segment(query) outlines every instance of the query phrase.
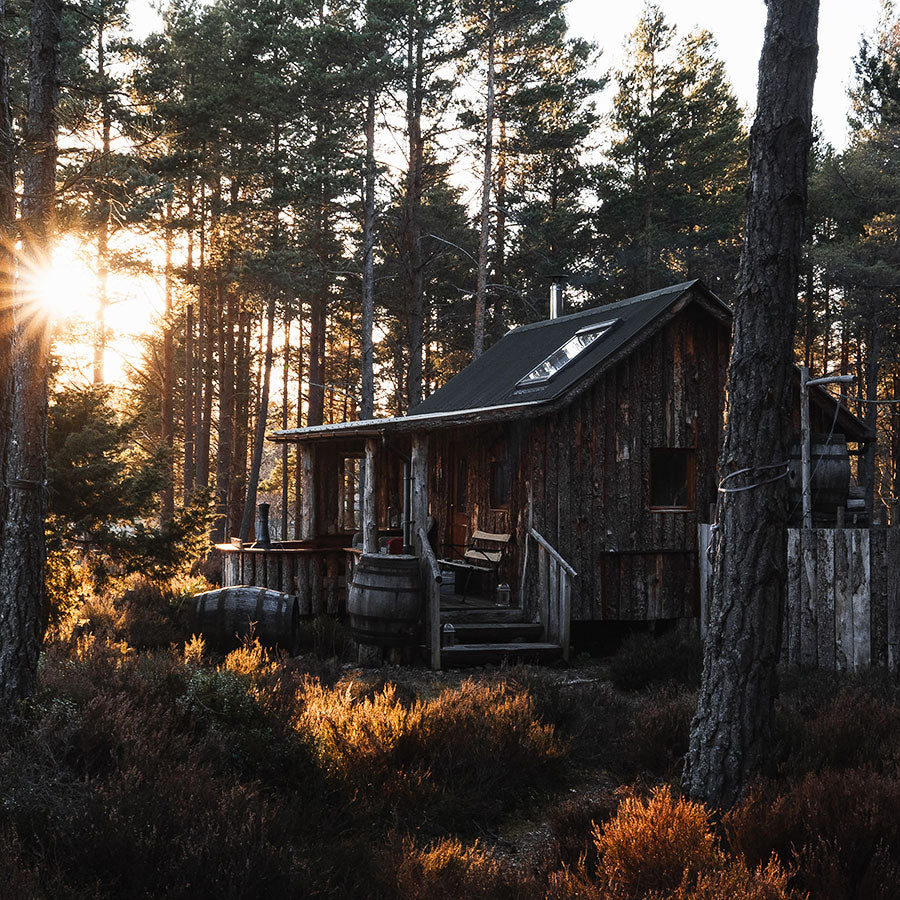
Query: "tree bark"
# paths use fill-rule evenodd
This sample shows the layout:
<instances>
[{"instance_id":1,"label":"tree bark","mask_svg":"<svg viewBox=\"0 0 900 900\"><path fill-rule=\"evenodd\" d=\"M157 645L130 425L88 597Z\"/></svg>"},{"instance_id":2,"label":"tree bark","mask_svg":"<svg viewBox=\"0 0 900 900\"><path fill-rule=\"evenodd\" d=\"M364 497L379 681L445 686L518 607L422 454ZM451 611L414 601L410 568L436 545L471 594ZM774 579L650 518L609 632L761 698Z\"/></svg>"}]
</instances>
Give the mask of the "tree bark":
<instances>
[{"instance_id":1,"label":"tree bark","mask_svg":"<svg viewBox=\"0 0 900 900\"><path fill-rule=\"evenodd\" d=\"M267 305L266 320L267 330L260 398L255 428L253 454L249 474L240 530L240 539L245 542L249 540L254 521L258 486L265 438L273 357L273 341L275 322L275 301L274 290L270 288L270 294Z\"/></svg>"},{"instance_id":2,"label":"tree bark","mask_svg":"<svg viewBox=\"0 0 900 900\"><path fill-rule=\"evenodd\" d=\"M424 174L424 140L422 134L422 119L424 99L424 35L420 4L418 1L409 18L407 39L406 112L408 139L408 168L406 180L406 198L404 214L404 243L408 288L408 318L409 358L406 396L408 410L414 407L422 400L424 327L424 266L422 256L421 211Z\"/></svg>"},{"instance_id":3,"label":"tree bark","mask_svg":"<svg viewBox=\"0 0 900 900\"><path fill-rule=\"evenodd\" d=\"M483 175L480 220L480 235L475 306L473 358L477 359L483 353L484 347L485 313L490 227L490 203L492 184L492 169L494 110L494 69L495 29L493 0L489 1L488 8L488 16L486 94L483 157Z\"/></svg>"},{"instance_id":4,"label":"tree bark","mask_svg":"<svg viewBox=\"0 0 900 900\"><path fill-rule=\"evenodd\" d=\"M185 313L185 331L184 338L185 350L184 383L183 425L184 437L183 480L183 493L182 500L184 507L190 503L194 487L193 483L195 470L194 449L194 392L195 388L194 369L194 305L188 302Z\"/></svg>"},{"instance_id":5,"label":"tree bark","mask_svg":"<svg viewBox=\"0 0 900 900\"><path fill-rule=\"evenodd\" d=\"M43 592L46 502L49 329L46 314L24 292L15 295L9 323L12 327L5 410L7 414L2 479L7 488L0 556L0 711L6 713L33 690L43 627ZM57 132L56 113L59 91L60 0L33 0L31 7L28 86L22 209L22 251L25 268L46 265L52 244L56 196ZM9 149L7 97L0 99L3 120L2 149ZM11 212L8 196L0 199L4 218ZM0 69L5 73L7 63L4 46Z\"/></svg>"},{"instance_id":6,"label":"tree bark","mask_svg":"<svg viewBox=\"0 0 900 900\"><path fill-rule=\"evenodd\" d=\"M99 219L97 225L97 315L93 361L93 384L99 387L105 383L106 318L108 300L109 251L108 253L110 205L108 201L102 200L99 205ZM110 99L105 85L106 69L106 28L105 9L100 7L97 35L97 71L101 94L100 104L101 114L102 165L100 174L103 178L108 171L111 148L111 129L112 119Z\"/></svg>"},{"instance_id":7,"label":"tree bark","mask_svg":"<svg viewBox=\"0 0 900 900\"><path fill-rule=\"evenodd\" d=\"M165 307L163 329L163 358L161 388L161 441L168 452L165 480L161 495L161 517L164 522L171 521L174 511L174 354L173 327L173 241L172 226L173 214L171 201L166 205L165 232L165 267L164 271L165 289Z\"/></svg>"},{"instance_id":8,"label":"tree bark","mask_svg":"<svg viewBox=\"0 0 900 900\"><path fill-rule=\"evenodd\" d=\"M290 340L291 318L290 308L286 306L284 324L284 339L283 354L282 409L281 426L284 431L289 427L289 401L288 397L290 366ZM285 442L281 444L282 482L281 539L284 541L288 540L289 483L289 445Z\"/></svg>"},{"instance_id":9,"label":"tree bark","mask_svg":"<svg viewBox=\"0 0 900 900\"><path fill-rule=\"evenodd\" d=\"M224 296L225 290L221 276L216 278L219 318L219 393L218 416L218 442L216 456L216 508L217 514L213 530L214 541L224 541L227 536L229 488L232 463L234 411L234 364L233 301L229 290L227 301Z\"/></svg>"},{"instance_id":10,"label":"tree bark","mask_svg":"<svg viewBox=\"0 0 900 900\"><path fill-rule=\"evenodd\" d=\"M878 406L876 402L878 394L879 364L882 334L876 304L872 302L869 310L868 335L864 367L865 378L863 387L865 400L873 401L864 404L862 417L867 429L872 435L876 435ZM875 471L877 440L871 440L865 447L865 452L862 458L863 466L863 483L866 514L867 520L874 525L875 496Z\"/></svg>"},{"instance_id":11,"label":"tree bark","mask_svg":"<svg viewBox=\"0 0 900 900\"><path fill-rule=\"evenodd\" d=\"M807 166L811 137L811 106L817 56L818 0L770 0L759 74L757 116L751 131L750 184L728 380L728 422L720 466L720 477L749 466L749 474L729 480L729 486L759 485L746 491L720 494L711 616L705 645L703 679L691 733L684 780L689 795L720 808L734 803L767 759L783 606L786 560L785 529L788 507L785 479L772 480L785 471L790 438L793 385L793 341L797 316L797 292L807 191Z\"/></svg>"},{"instance_id":12,"label":"tree bark","mask_svg":"<svg viewBox=\"0 0 900 900\"><path fill-rule=\"evenodd\" d=\"M360 413L360 419L370 419L374 414L374 344L373 340L374 318L374 251L375 229L375 127L376 91L370 87L367 98L365 127L366 147L364 186L363 261L363 286L361 340L361 375L362 383Z\"/></svg>"}]
</instances>

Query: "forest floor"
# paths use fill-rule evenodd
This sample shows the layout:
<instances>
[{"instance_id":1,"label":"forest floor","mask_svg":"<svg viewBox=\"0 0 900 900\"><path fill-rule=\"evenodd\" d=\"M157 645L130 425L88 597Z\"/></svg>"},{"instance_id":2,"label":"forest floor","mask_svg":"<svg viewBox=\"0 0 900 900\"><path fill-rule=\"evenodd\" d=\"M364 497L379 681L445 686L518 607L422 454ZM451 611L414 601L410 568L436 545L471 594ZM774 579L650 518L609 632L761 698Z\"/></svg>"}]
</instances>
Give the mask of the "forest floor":
<instances>
[{"instance_id":1,"label":"forest floor","mask_svg":"<svg viewBox=\"0 0 900 900\"><path fill-rule=\"evenodd\" d=\"M679 796L679 779L699 677L699 645L682 634L631 636L615 653L600 659L581 654L569 667L509 666L434 673L418 667L363 669L353 664L347 632L327 619L307 623L301 655L289 659L249 643L225 656L213 653L185 626L184 605L198 584L184 581L162 584L135 577L90 594L59 617L44 645L37 692L0 740L0 895L7 897L162 897L635 898L760 898L897 898L900 881L900 687L888 678L784 672L776 708L774 746L768 769L740 806L717 816Z\"/></svg>"}]
</instances>

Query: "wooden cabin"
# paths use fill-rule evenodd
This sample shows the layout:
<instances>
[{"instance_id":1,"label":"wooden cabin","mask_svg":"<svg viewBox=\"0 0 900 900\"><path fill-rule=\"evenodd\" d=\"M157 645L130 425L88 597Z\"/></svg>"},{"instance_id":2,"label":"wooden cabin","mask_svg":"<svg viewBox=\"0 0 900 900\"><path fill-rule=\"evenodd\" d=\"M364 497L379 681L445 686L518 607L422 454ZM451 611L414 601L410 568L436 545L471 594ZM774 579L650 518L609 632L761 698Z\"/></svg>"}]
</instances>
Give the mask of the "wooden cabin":
<instances>
[{"instance_id":1,"label":"wooden cabin","mask_svg":"<svg viewBox=\"0 0 900 900\"><path fill-rule=\"evenodd\" d=\"M494 580L509 584L514 623L538 624L545 644L567 649L570 624L576 622L674 620L699 616L698 525L708 520L717 495L716 466L723 435L723 401L731 331L731 309L697 280L618 302L516 328L406 416L279 431L272 440L299 444L302 460L302 534L306 547L351 547L354 532L361 530L365 553L394 538L421 557L429 589L428 633L432 664L440 664L438 628L457 593L436 586L447 568L440 560L462 561L475 536L506 537ZM860 422L840 407L822 389L812 392L812 429L825 433L834 425L852 442L866 439ZM485 608L493 604L494 582L480 588ZM456 617L457 631L473 624L461 613ZM474 595L459 606L475 605Z\"/></svg>"}]
</instances>

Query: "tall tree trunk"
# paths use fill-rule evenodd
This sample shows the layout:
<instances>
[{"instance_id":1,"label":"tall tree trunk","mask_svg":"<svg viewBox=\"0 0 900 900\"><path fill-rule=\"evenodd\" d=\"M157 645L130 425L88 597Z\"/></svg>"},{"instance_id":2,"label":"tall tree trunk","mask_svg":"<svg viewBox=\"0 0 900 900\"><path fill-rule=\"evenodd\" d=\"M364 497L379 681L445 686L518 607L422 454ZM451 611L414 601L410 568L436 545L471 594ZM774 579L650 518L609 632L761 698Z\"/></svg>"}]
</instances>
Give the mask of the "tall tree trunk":
<instances>
[{"instance_id":1,"label":"tall tree trunk","mask_svg":"<svg viewBox=\"0 0 900 900\"><path fill-rule=\"evenodd\" d=\"M287 430L289 426L289 403L290 345L291 313L286 303L284 326L282 402L282 416L281 425L283 430ZM284 441L281 445L282 481L281 539L284 541L288 540L289 502L289 444Z\"/></svg>"},{"instance_id":2,"label":"tall tree trunk","mask_svg":"<svg viewBox=\"0 0 900 900\"><path fill-rule=\"evenodd\" d=\"M407 409L411 409L422 400L424 326L424 266L422 256L421 210L424 174L424 142L422 134L422 119L424 99L424 27L421 14L421 0L417 1L409 19L407 37L406 110L408 141L408 165L404 214L404 244L408 289L408 318L409 360L407 382Z\"/></svg>"},{"instance_id":3,"label":"tall tree trunk","mask_svg":"<svg viewBox=\"0 0 900 900\"><path fill-rule=\"evenodd\" d=\"M804 310L805 314L804 337L804 365L811 370L813 362L812 357L814 341L815 316L813 299L814 295L814 268L811 252L807 259L806 282Z\"/></svg>"},{"instance_id":4,"label":"tall tree trunk","mask_svg":"<svg viewBox=\"0 0 900 900\"><path fill-rule=\"evenodd\" d=\"M891 467L892 473L891 494L891 525L900 525L898 518L900 511L900 401L892 406L891 425ZM900 398L900 375L896 371L892 377L892 398Z\"/></svg>"},{"instance_id":5,"label":"tall tree trunk","mask_svg":"<svg viewBox=\"0 0 900 900\"><path fill-rule=\"evenodd\" d=\"M93 380L95 387L105 383L106 318L108 300L109 252L108 254L110 203L104 198L99 202L99 214L97 228L97 315L93 362ZM109 169L109 162L111 151L111 128L112 120L110 99L105 83L106 71L105 50L106 27L105 12L101 6L97 35L97 71L101 94L101 118L102 162L101 175L104 179ZM106 184L101 184L101 191L107 190Z\"/></svg>"},{"instance_id":6,"label":"tall tree trunk","mask_svg":"<svg viewBox=\"0 0 900 900\"><path fill-rule=\"evenodd\" d=\"M207 297L206 272L206 205L205 183L201 178L200 187L200 218L198 288L197 390L195 400L195 437L194 441L196 462L195 477L197 487L204 490L209 486L210 437L212 398L212 333L210 307Z\"/></svg>"},{"instance_id":7,"label":"tall tree trunk","mask_svg":"<svg viewBox=\"0 0 900 900\"><path fill-rule=\"evenodd\" d=\"M508 84L506 40L504 36L501 55L498 97L498 131L496 193L495 240L493 271L495 284L503 286L506 280L506 216L509 145L507 131L507 100ZM502 289L494 291L491 304L490 325L493 336L501 335L506 331L503 312L503 298Z\"/></svg>"},{"instance_id":8,"label":"tall tree trunk","mask_svg":"<svg viewBox=\"0 0 900 900\"><path fill-rule=\"evenodd\" d=\"M494 113L494 83L495 29L493 0L488 1L488 16L486 94L483 155L482 192L480 218L480 235L475 306L473 357L477 359L482 354L484 347L485 311L485 298L487 285L490 226L490 201L492 189L492 172Z\"/></svg>"},{"instance_id":9,"label":"tall tree trunk","mask_svg":"<svg viewBox=\"0 0 900 900\"><path fill-rule=\"evenodd\" d=\"M260 471L265 438L273 357L273 340L275 324L275 299L274 290L270 288L270 294L267 305L266 318L266 339L260 397L254 437L253 454L247 484L246 495L241 522L240 535L242 541L248 541L253 527Z\"/></svg>"},{"instance_id":10,"label":"tall tree trunk","mask_svg":"<svg viewBox=\"0 0 900 900\"><path fill-rule=\"evenodd\" d=\"M0 711L7 712L33 690L43 627L43 592L46 503L49 328L46 316L26 294L13 295L11 315L7 321L12 327L9 364L5 375L7 395L2 478L7 490L0 550ZM27 112L24 138L26 150L22 200L22 249L25 267L45 266L52 246L56 195L58 81L61 0L34 0L31 4ZM4 153L10 149L6 46L2 43L0 102L3 134L0 140ZM7 220L11 211L8 195L0 198L0 215ZM8 160L4 160L3 185L8 185Z\"/></svg>"},{"instance_id":11,"label":"tall tree trunk","mask_svg":"<svg viewBox=\"0 0 900 900\"><path fill-rule=\"evenodd\" d=\"M362 282L363 288L361 338L361 375L362 383L360 413L360 419L370 419L374 414L374 344L373 340L374 320L374 252L375 230L375 129L376 91L370 87L367 98L365 128L366 148L364 187L363 260L363 271Z\"/></svg>"},{"instance_id":12,"label":"tall tree trunk","mask_svg":"<svg viewBox=\"0 0 900 900\"><path fill-rule=\"evenodd\" d=\"M732 487L755 484L753 489L720 495L711 616L705 645L703 677L684 776L688 793L719 808L735 802L768 757L784 594L788 505L785 479L772 480L786 471L793 395L793 340L797 315L797 292L807 192L807 166L811 137L811 104L817 57L818 0L768 0L768 15L760 64L757 115L751 131L750 182L728 381L728 422L719 476L750 467L750 474L729 480Z\"/></svg>"},{"instance_id":13,"label":"tall tree trunk","mask_svg":"<svg viewBox=\"0 0 900 900\"><path fill-rule=\"evenodd\" d=\"M881 328L875 302L872 302L869 309L868 336L864 367L864 398L870 402L864 404L862 417L867 429L874 438L877 431L877 417L878 407L876 403L878 391L879 361L881 346ZM874 525L875 466L877 445L877 440L873 439L866 444L863 459L864 466L863 487L867 520Z\"/></svg>"},{"instance_id":14,"label":"tall tree trunk","mask_svg":"<svg viewBox=\"0 0 900 900\"><path fill-rule=\"evenodd\" d=\"M161 442L168 452L168 460L166 465L165 482L161 495L161 516L163 521L171 521L174 513L174 355L173 328L173 242L172 205L171 200L166 206L165 237L165 307L163 331L163 351L161 407Z\"/></svg>"},{"instance_id":15,"label":"tall tree trunk","mask_svg":"<svg viewBox=\"0 0 900 900\"><path fill-rule=\"evenodd\" d=\"M311 296L310 311L310 334L308 354L308 392L307 425L321 425L324 421L325 385L325 338L328 300L329 224L330 190L324 179L319 188L318 213L314 239L319 268Z\"/></svg>"},{"instance_id":16,"label":"tall tree trunk","mask_svg":"<svg viewBox=\"0 0 900 900\"><path fill-rule=\"evenodd\" d=\"M219 319L218 335L219 385L218 426L218 440L216 456L216 518L213 530L214 539L220 542L226 539L229 525L228 518L229 485L232 468L234 411L234 362L233 299L229 290L226 301L223 276L217 273L216 284Z\"/></svg>"},{"instance_id":17,"label":"tall tree trunk","mask_svg":"<svg viewBox=\"0 0 900 900\"><path fill-rule=\"evenodd\" d=\"M183 421L184 441L183 480L183 505L187 506L190 502L194 487L193 483L195 470L194 449L194 384L194 305L188 302L185 313L185 332L184 336L185 352Z\"/></svg>"},{"instance_id":18,"label":"tall tree trunk","mask_svg":"<svg viewBox=\"0 0 900 900\"><path fill-rule=\"evenodd\" d=\"M304 320L302 304L298 304L298 340L297 393L296 427L303 427L303 401L304 365ZM299 540L301 536L302 524L302 460L299 445L295 445L295 491L294 504L295 508L294 539Z\"/></svg>"},{"instance_id":19,"label":"tall tree trunk","mask_svg":"<svg viewBox=\"0 0 900 900\"><path fill-rule=\"evenodd\" d=\"M234 405L233 446L229 484L229 522L233 530L237 531L242 521L248 465L248 446L250 430L250 418L251 396L253 389L251 371L251 357L252 317L249 311L241 311L238 316L237 350L235 359L236 383Z\"/></svg>"}]
</instances>

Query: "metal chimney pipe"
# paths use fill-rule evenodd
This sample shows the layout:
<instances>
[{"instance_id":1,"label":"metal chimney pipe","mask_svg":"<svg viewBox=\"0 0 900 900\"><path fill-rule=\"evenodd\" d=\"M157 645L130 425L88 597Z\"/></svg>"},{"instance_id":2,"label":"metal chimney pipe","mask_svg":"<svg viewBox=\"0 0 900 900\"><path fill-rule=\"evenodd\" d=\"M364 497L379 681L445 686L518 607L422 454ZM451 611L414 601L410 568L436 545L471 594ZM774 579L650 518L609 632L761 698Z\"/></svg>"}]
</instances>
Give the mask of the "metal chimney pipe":
<instances>
[{"instance_id":1,"label":"metal chimney pipe","mask_svg":"<svg viewBox=\"0 0 900 900\"><path fill-rule=\"evenodd\" d=\"M562 285L557 282L551 283L550 300L550 319L557 319L562 313L563 294Z\"/></svg>"}]
</instances>

